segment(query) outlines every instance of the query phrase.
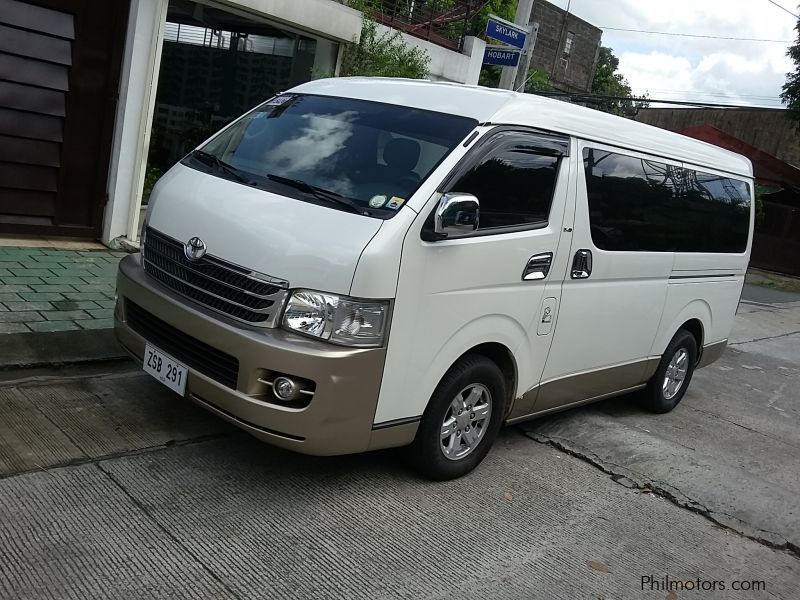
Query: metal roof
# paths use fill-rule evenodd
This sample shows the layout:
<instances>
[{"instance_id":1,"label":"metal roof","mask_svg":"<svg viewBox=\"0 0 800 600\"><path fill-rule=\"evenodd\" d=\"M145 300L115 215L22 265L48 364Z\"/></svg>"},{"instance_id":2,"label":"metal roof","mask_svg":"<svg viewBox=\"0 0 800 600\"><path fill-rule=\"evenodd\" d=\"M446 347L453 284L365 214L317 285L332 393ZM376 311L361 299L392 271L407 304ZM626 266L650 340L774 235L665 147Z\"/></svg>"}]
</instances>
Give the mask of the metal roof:
<instances>
[{"instance_id":1,"label":"metal roof","mask_svg":"<svg viewBox=\"0 0 800 600\"><path fill-rule=\"evenodd\" d=\"M565 134L610 145L652 154L745 176L752 177L752 165L746 157L698 140L632 120L550 98L490 88L452 83L393 78L372 78L355 77L314 80L291 89L295 92L356 98L470 117L481 123L523 125Z\"/></svg>"}]
</instances>

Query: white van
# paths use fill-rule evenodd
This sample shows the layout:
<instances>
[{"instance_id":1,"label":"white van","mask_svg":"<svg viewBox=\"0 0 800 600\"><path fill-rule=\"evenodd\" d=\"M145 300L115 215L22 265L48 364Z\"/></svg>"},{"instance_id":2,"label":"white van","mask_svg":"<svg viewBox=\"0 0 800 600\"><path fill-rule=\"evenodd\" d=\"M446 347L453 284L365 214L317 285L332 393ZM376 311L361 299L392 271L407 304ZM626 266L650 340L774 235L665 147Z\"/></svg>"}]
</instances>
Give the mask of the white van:
<instances>
[{"instance_id":1,"label":"white van","mask_svg":"<svg viewBox=\"0 0 800 600\"><path fill-rule=\"evenodd\" d=\"M120 262L116 327L118 339L160 381L226 420L275 445L310 454L332 455L409 445L419 469L429 478L446 479L466 474L484 458L502 425L636 390L646 409L666 413L681 401L695 369L716 360L726 347L749 259L753 224L752 164L742 156L667 131L559 101L485 88L407 80L355 78L312 81L271 99L234 122L181 161L160 180L150 200L140 252Z\"/></svg>"}]
</instances>

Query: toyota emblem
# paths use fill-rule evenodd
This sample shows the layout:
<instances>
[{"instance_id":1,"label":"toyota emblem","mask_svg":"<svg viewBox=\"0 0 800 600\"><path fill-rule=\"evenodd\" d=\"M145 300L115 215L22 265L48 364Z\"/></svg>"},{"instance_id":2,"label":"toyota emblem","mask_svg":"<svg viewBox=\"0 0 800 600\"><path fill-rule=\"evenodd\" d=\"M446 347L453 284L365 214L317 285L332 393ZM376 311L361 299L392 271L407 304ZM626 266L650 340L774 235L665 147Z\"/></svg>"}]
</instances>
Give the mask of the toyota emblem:
<instances>
[{"instance_id":1,"label":"toyota emblem","mask_svg":"<svg viewBox=\"0 0 800 600\"><path fill-rule=\"evenodd\" d=\"M198 260L204 256L207 248L205 243L201 238L194 236L184 246L184 250L186 257L190 260L194 261Z\"/></svg>"}]
</instances>

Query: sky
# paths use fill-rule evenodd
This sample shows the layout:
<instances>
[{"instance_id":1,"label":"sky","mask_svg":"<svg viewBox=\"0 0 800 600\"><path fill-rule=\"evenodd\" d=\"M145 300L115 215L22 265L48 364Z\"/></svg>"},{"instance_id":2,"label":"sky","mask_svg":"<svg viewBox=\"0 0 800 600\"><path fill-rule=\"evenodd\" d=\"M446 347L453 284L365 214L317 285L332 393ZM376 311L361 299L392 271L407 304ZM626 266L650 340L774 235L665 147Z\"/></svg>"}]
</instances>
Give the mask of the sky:
<instances>
[{"instance_id":1,"label":"sky","mask_svg":"<svg viewBox=\"0 0 800 600\"><path fill-rule=\"evenodd\" d=\"M685 100L776 107L781 107L779 96L787 72L793 70L793 64L786 54L787 47L797 38L795 17L766 0L548 0L554 4L570 11L579 17L603 29L602 44L611 48L620 60L619 70L627 79L636 94L648 93L651 99ZM778 43L696 38L612 31L610 27L686 34L781 40L786 42ZM774 0L796 16L800 11L796 0Z\"/></svg>"}]
</instances>

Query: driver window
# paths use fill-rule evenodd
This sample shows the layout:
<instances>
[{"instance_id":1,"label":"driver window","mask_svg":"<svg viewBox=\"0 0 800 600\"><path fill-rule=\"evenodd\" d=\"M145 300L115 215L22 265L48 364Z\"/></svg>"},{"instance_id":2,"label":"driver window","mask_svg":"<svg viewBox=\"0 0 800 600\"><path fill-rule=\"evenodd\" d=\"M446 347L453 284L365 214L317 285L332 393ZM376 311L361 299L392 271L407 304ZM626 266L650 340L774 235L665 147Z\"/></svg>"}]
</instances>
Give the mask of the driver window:
<instances>
[{"instance_id":1,"label":"driver window","mask_svg":"<svg viewBox=\"0 0 800 600\"><path fill-rule=\"evenodd\" d=\"M468 193L477 197L480 203L479 230L547 223L558 171L559 157L540 153L534 148L521 141L502 144L489 151L483 158L451 186L450 191Z\"/></svg>"}]
</instances>

